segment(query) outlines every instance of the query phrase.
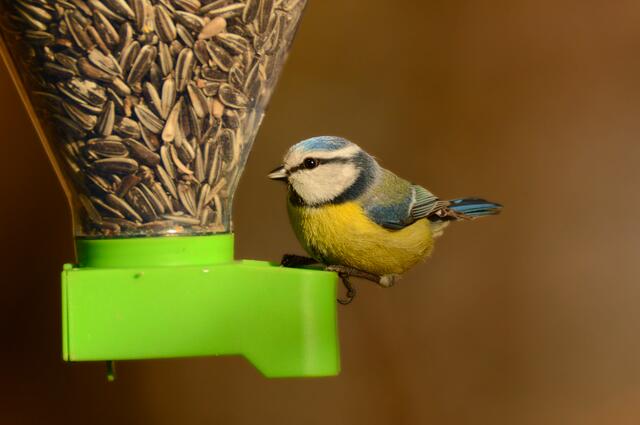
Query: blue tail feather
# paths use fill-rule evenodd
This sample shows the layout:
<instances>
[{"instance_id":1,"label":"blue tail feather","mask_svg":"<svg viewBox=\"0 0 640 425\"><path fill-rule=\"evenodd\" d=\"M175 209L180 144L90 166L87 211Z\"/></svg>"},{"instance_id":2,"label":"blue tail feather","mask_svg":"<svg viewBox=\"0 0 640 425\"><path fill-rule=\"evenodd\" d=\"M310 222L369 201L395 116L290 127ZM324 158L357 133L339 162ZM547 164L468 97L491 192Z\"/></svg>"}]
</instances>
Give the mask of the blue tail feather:
<instances>
[{"instance_id":1,"label":"blue tail feather","mask_svg":"<svg viewBox=\"0 0 640 425\"><path fill-rule=\"evenodd\" d=\"M450 200L451 204L447 207L455 212L463 214L472 217L476 217L499 214L502 208L502 205L479 198L460 198L458 199Z\"/></svg>"}]
</instances>

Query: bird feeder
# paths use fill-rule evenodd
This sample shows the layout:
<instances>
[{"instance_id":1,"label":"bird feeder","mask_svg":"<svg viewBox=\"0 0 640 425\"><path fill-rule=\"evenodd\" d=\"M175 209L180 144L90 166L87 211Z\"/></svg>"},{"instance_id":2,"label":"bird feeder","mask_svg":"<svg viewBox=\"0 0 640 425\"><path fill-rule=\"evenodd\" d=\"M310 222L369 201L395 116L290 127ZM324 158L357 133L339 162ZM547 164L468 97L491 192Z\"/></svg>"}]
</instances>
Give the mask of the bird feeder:
<instances>
[{"instance_id":1,"label":"bird feeder","mask_svg":"<svg viewBox=\"0 0 640 425\"><path fill-rule=\"evenodd\" d=\"M65 361L98 361L228 355L243 355L267 377L325 376L338 374L339 362L336 327L336 274L310 269L287 269L266 262L234 259L232 205L234 192L295 34L306 0L1 0L1 53L66 194L72 211L77 261L62 268L62 353Z\"/></svg>"}]
</instances>

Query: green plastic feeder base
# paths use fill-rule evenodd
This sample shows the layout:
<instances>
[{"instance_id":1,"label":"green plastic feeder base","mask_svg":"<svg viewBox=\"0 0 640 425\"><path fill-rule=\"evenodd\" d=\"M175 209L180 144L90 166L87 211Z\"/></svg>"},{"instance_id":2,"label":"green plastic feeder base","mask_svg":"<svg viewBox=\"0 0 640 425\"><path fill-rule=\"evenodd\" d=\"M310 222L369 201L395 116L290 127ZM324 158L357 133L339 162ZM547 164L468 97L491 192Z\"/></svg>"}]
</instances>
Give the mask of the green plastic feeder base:
<instances>
[{"instance_id":1,"label":"green plastic feeder base","mask_svg":"<svg viewBox=\"0 0 640 425\"><path fill-rule=\"evenodd\" d=\"M233 261L233 235L165 237L113 240L77 240L79 266L65 265L62 275L63 329L63 356L66 361L102 361L228 355L242 355L267 377L304 377L337 375L340 369L337 330L336 289L337 278L335 274L317 270L283 268L266 262L250 261Z\"/></svg>"}]
</instances>

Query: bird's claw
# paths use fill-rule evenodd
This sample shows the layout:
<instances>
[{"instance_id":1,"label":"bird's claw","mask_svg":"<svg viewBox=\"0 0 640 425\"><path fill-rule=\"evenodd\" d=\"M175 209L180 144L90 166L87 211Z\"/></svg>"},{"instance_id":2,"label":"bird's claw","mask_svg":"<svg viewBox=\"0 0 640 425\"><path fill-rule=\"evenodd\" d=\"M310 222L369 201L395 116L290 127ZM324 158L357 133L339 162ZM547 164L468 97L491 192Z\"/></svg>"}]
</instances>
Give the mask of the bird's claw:
<instances>
[{"instance_id":1,"label":"bird's claw","mask_svg":"<svg viewBox=\"0 0 640 425\"><path fill-rule=\"evenodd\" d=\"M339 303L345 305L351 303L356 294L356 292L349 279L351 277L357 277L365 279L375 283L381 287L388 288L394 285L398 280L400 276L398 275L390 275L380 276L357 269L345 266L337 265L330 265L325 267L325 271L337 272L347 290L347 298L342 300L338 300Z\"/></svg>"},{"instance_id":2,"label":"bird's claw","mask_svg":"<svg viewBox=\"0 0 640 425\"><path fill-rule=\"evenodd\" d=\"M338 273L341 280L347 291L346 294L346 298L336 300L342 305L347 305L352 302L356 295L356 290L352 285L349 279L349 273Z\"/></svg>"},{"instance_id":3,"label":"bird's claw","mask_svg":"<svg viewBox=\"0 0 640 425\"><path fill-rule=\"evenodd\" d=\"M379 276L374 274L350 267L339 265L330 265L325 268L326 271L331 271L335 272L339 274L346 274L351 277L357 277L371 281L382 286L391 286L382 283L386 276Z\"/></svg>"},{"instance_id":4,"label":"bird's claw","mask_svg":"<svg viewBox=\"0 0 640 425\"><path fill-rule=\"evenodd\" d=\"M295 268L315 264L317 264L317 261L311 258L297 255L289 254L285 254L282 259L280 263L281 267Z\"/></svg>"}]
</instances>

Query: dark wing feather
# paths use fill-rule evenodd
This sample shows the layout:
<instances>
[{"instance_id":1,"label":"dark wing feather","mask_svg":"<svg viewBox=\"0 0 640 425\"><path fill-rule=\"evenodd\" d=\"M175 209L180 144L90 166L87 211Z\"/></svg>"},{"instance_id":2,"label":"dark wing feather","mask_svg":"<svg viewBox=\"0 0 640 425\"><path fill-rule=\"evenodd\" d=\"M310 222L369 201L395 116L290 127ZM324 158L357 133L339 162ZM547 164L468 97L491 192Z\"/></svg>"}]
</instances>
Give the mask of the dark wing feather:
<instances>
[{"instance_id":1,"label":"dark wing feather","mask_svg":"<svg viewBox=\"0 0 640 425\"><path fill-rule=\"evenodd\" d=\"M414 201L410 211L413 221L428 217L436 211L446 205L448 203L440 201L437 197L427 190L420 186L414 185L413 184L412 189L414 193Z\"/></svg>"}]
</instances>

